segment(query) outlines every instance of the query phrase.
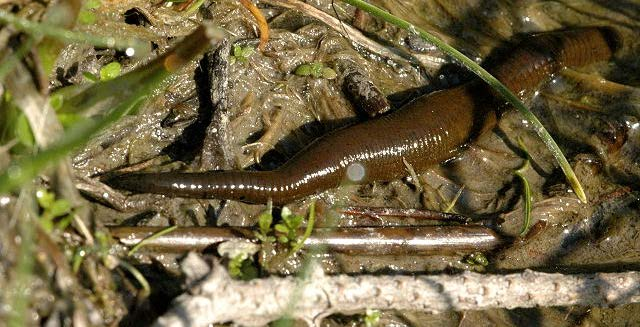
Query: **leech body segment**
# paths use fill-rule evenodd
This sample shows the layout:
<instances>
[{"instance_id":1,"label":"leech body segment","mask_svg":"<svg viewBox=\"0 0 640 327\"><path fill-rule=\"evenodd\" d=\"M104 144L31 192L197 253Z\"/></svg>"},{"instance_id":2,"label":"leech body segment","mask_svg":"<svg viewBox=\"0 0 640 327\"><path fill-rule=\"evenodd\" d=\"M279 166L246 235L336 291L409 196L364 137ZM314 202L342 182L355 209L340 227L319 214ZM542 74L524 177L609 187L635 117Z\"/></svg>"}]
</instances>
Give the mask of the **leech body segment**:
<instances>
[{"instance_id":1,"label":"leech body segment","mask_svg":"<svg viewBox=\"0 0 640 327\"><path fill-rule=\"evenodd\" d=\"M134 173L117 177L108 182L111 186L139 193L154 193L177 197L231 199L254 203L266 203L270 198L276 204L285 204L295 199L338 186L345 180L361 183L396 179L407 175L403 157L417 171L421 171L452 157L458 148L471 140L482 131L495 126L495 109L501 104L489 87L480 82L471 82L461 86L425 95L389 114L332 132L316 140L278 169L271 171L217 171L197 173ZM613 31L607 28L590 27L571 30L538 34L528 38L512 51L507 59L489 70L495 77L516 94L522 95L533 91L543 80L564 67L575 67L609 59L616 50L618 39Z\"/></svg>"}]
</instances>

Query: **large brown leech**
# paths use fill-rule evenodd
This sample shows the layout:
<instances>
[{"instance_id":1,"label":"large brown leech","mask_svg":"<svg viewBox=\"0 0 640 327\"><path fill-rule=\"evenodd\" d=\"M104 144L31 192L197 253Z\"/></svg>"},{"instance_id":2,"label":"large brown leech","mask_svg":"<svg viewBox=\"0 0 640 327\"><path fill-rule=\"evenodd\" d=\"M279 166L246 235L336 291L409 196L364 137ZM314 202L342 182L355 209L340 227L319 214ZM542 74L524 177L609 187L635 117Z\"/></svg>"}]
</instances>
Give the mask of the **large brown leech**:
<instances>
[{"instance_id":1,"label":"large brown leech","mask_svg":"<svg viewBox=\"0 0 640 327\"><path fill-rule=\"evenodd\" d=\"M255 203L265 203L271 198L275 204L284 204L298 198L336 187L346 180L359 183L395 179L406 175L403 158L418 171L422 171L453 156L458 148L468 142L481 131L494 126L495 118L496 98L486 84L471 82L461 86L428 94L387 115L332 132L316 140L277 170L269 171L219 171L196 173L140 173L123 175L108 182L115 187L141 193L153 193L179 197L231 199ZM522 96L533 91L543 80L564 67L575 67L610 59L617 46L617 36L610 28L590 27L564 31L537 34L528 38L504 61L489 71L512 91Z\"/></svg>"}]
</instances>

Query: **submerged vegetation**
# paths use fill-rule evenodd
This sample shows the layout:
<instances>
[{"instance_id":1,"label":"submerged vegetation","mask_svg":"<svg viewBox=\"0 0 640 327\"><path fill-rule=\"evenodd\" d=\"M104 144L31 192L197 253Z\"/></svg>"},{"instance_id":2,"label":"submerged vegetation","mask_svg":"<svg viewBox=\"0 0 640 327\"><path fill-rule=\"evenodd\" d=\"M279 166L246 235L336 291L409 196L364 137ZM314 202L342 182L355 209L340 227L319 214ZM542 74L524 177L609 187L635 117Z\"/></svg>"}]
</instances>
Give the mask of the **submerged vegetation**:
<instances>
[{"instance_id":1,"label":"submerged vegetation","mask_svg":"<svg viewBox=\"0 0 640 327\"><path fill-rule=\"evenodd\" d=\"M588 75L588 69L569 78L556 77L551 86L526 103L466 55L476 50L460 31L461 21L446 28L429 21L414 21L405 7L430 4L369 3L358 0L324 1L318 10L338 19L339 24L309 19L318 13L290 10L306 8L296 0L216 3L205 0L157 1L146 5L131 0L119 5L99 0L68 0L45 4L12 2L0 3L0 321L7 320L11 326L73 321L73 325L149 324L165 311L169 301L192 286L188 266L179 272L176 264L183 256L157 252L149 243L178 236L196 240L204 235L178 233L179 226L221 226L218 234L205 236L234 248L237 240L252 245L223 253L218 249L230 275L239 280L298 273L301 286L315 264L331 273L505 271L551 267L567 272L584 271L584 264L609 269L620 262L637 265L634 252L638 241L629 235L636 229L640 92L634 87ZM427 172L412 172L409 179L358 187L350 185L279 208L252 206L237 201L171 199L118 192L102 182L131 171L270 169L283 163L314 137L358 120L357 106L340 93L345 74L356 71L398 106L416 96L415 90L429 83L430 91L447 71L442 63L459 63L488 84L521 114L505 113L498 131L484 133L455 159ZM387 257L379 252L368 252L356 231L333 237L346 249L327 254L325 249L304 247L315 230L366 226L374 236L377 227L433 227L435 224L455 233L472 220L475 229L500 239L505 248L475 251L473 235L459 249L443 254L412 253L408 240L424 239L400 231L379 237L389 237L388 251L406 246L406 254ZM110 235L108 226L164 226L128 249ZM335 316L335 324L357 323L372 326L395 322L389 313L373 309L355 317ZM574 25L573 18L561 17L556 11L535 6L519 5L523 10L548 10L553 14L537 17L543 30ZM626 31L640 25L625 8L615 7L615 18L588 23L609 24ZM587 308L543 311L551 321L563 315L574 322L594 316ZM636 43L599 72L635 65ZM568 98L579 92L591 93L579 107L597 108L576 111L577 102ZM568 124L555 121L555 115L581 116L583 121ZM505 39L529 28L496 30ZM453 16L460 8L452 2L442 8ZM560 107L560 114L548 113L545 106ZM455 47L440 39L463 40ZM466 15L487 18L472 8ZM234 226L253 227L246 235ZM206 257L215 253L207 245L202 252ZM351 214L340 209L353 203ZM394 56L380 56L380 47ZM622 74L610 78L625 83ZM608 251L621 243L623 250ZM457 71L455 78L470 78ZM615 232L619 243L610 243ZM288 299L290 309L297 298ZM399 210L369 210L370 207ZM495 6L509 8L497 0Z\"/></svg>"}]
</instances>

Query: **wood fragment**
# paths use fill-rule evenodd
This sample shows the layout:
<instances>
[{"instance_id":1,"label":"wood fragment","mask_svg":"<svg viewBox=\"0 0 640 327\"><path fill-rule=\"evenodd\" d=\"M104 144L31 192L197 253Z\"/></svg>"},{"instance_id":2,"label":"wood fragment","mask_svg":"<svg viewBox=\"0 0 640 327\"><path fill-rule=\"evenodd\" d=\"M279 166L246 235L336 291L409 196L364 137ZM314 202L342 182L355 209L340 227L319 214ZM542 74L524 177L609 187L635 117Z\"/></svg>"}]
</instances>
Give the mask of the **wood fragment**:
<instances>
[{"instance_id":1,"label":"wood fragment","mask_svg":"<svg viewBox=\"0 0 640 327\"><path fill-rule=\"evenodd\" d=\"M391 108L384 95L380 89L362 72L358 70L354 70L344 75L343 90L348 99L358 111L370 117L374 117L388 112Z\"/></svg>"}]
</instances>

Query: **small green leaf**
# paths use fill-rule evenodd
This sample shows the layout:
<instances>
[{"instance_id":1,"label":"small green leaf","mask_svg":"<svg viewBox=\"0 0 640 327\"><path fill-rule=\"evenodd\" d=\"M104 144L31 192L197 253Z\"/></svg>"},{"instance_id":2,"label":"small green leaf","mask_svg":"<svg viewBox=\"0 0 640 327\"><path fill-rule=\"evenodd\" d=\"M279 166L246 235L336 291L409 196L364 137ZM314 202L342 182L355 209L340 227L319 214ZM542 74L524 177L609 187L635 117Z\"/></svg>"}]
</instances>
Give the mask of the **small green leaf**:
<instances>
[{"instance_id":1,"label":"small green leaf","mask_svg":"<svg viewBox=\"0 0 640 327\"><path fill-rule=\"evenodd\" d=\"M304 221L304 217L299 215L295 215L290 218L290 227L296 229L301 226L302 222Z\"/></svg>"},{"instance_id":2,"label":"small green leaf","mask_svg":"<svg viewBox=\"0 0 640 327\"><path fill-rule=\"evenodd\" d=\"M531 221L532 200L531 189L528 181L526 177L526 171L529 167L531 158L522 138L518 137L517 141L520 148L525 154L526 158L522 166L515 171L515 175L521 180L523 187L523 195L524 199L523 212L524 220L520 235L522 237L526 236L530 227Z\"/></svg>"},{"instance_id":3,"label":"small green leaf","mask_svg":"<svg viewBox=\"0 0 640 327\"><path fill-rule=\"evenodd\" d=\"M228 270L231 277L236 278L240 278L242 275L241 266L242 268L242 263L245 259L246 255L238 255L230 260L228 264Z\"/></svg>"},{"instance_id":4,"label":"small green leaf","mask_svg":"<svg viewBox=\"0 0 640 327\"><path fill-rule=\"evenodd\" d=\"M27 147L34 147L35 141L31 128L27 119L25 115L21 113L18 117L16 123L15 130L15 134L20 143Z\"/></svg>"},{"instance_id":5,"label":"small green leaf","mask_svg":"<svg viewBox=\"0 0 640 327\"><path fill-rule=\"evenodd\" d=\"M298 76L307 76L311 75L312 69L311 71L311 66L308 64L303 64L299 66L298 66L295 71L294 74Z\"/></svg>"},{"instance_id":6,"label":"small green leaf","mask_svg":"<svg viewBox=\"0 0 640 327\"><path fill-rule=\"evenodd\" d=\"M112 62L100 68L100 80L105 81L113 79L119 76L121 72L121 67L120 63L116 62Z\"/></svg>"},{"instance_id":7,"label":"small green leaf","mask_svg":"<svg viewBox=\"0 0 640 327\"><path fill-rule=\"evenodd\" d=\"M101 1L99 0L88 0L87 2L86 0L85 6L84 4L85 9L96 9L100 7L101 5Z\"/></svg>"},{"instance_id":8,"label":"small green leaf","mask_svg":"<svg viewBox=\"0 0 640 327\"><path fill-rule=\"evenodd\" d=\"M254 53L254 49L252 47L248 46L243 48L242 49L241 53L242 57L247 58L252 54Z\"/></svg>"},{"instance_id":9,"label":"small green leaf","mask_svg":"<svg viewBox=\"0 0 640 327\"><path fill-rule=\"evenodd\" d=\"M251 259L245 259L242 263L241 269L242 273L241 279L246 281L249 280L259 277L259 272L258 270Z\"/></svg>"},{"instance_id":10,"label":"small green leaf","mask_svg":"<svg viewBox=\"0 0 640 327\"><path fill-rule=\"evenodd\" d=\"M233 49L233 53L230 59L230 61L232 64L238 61L241 62L247 62L249 57L252 53L253 54L255 50L250 46L242 47L239 45L234 45Z\"/></svg>"},{"instance_id":11,"label":"small green leaf","mask_svg":"<svg viewBox=\"0 0 640 327\"><path fill-rule=\"evenodd\" d=\"M66 215L59 220L55 227L57 229L61 231L64 231L72 221L73 217L72 215Z\"/></svg>"},{"instance_id":12,"label":"small green leaf","mask_svg":"<svg viewBox=\"0 0 640 327\"><path fill-rule=\"evenodd\" d=\"M337 77L337 73L331 68L325 67L322 71L322 77L329 80L334 79Z\"/></svg>"},{"instance_id":13,"label":"small green leaf","mask_svg":"<svg viewBox=\"0 0 640 327\"><path fill-rule=\"evenodd\" d=\"M292 212L288 207L284 206L281 210L281 217L285 220L289 218L293 213Z\"/></svg>"},{"instance_id":14,"label":"small green leaf","mask_svg":"<svg viewBox=\"0 0 640 327\"><path fill-rule=\"evenodd\" d=\"M367 309L365 314L364 319L363 318L366 327L370 327L377 326L379 323L381 316L381 315L380 311L376 310Z\"/></svg>"},{"instance_id":15,"label":"small green leaf","mask_svg":"<svg viewBox=\"0 0 640 327\"><path fill-rule=\"evenodd\" d=\"M41 227L45 232L49 233L53 231L53 227L54 227L52 219L49 215L49 217L43 215L39 221Z\"/></svg>"},{"instance_id":16,"label":"small green leaf","mask_svg":"<svg viewBox=\"0 0 640 327\"><path fill-rule=\"evenodd\" d=\"M252 259L246 256L241 254L233 258L229 261L228 268L229 273L232 277L243 280L250 280L258 277L258 271L254 265Z\"/></svg>"},{"instance_id":17,"label":"small green leaf","mask_svg":"<svg viewBox=\"0 0 640 327\"><path fill-rule=\"evenodd\" d=\"M72 126L85 119L82 115L74 113L61 113L57 115L59 120L60 121L64 128L68 128Z\"/></svg>"},{"instance_id":18,"label":"small green leaf","mask_svg":"<svg viewBox=\"0 0 640 327\"><path fill-rule=\"evenodd\" d=\"M284 244L285 244L289 242L289 240L287 236L286 236L283 235L278 237L278 242Z\"/></svg>"},{"instance_id":19,"label":"small green leaf","mask_svg":"<svg viewBox=\"0 0 640 327\"><path fill-rule=\"evenodd\" d=\"M275 228L276 231L283 233L287 233L289 232L289 228L285 225L281 224L276 224L274 228Z\"/></svg>"},{"instance_id":20,"label":"small green leaf","mask_svg":"<svg viewBox=\"0 0 640 327\"><path fill-rule=\"evenodd\" d=\"M58 93L53 93L49 99L50 106L56 111L58 111L62 106L64 102L64 97L62 94Z\"/></svg>"},{"instance_id":21,"label":"small green leaf","mask_svg":"<svg viewBox=\"0 0 640 327\"><path fill-rule=\"evenodd\" d=\"M311 68L311 75L316 78L318 78L322 76L322 70L324 69L324 65L321 63L316 62L310 64Z\"/></svg>"},{"instance_id":22,"label":"small green leaf","mask_svg":"<svg viewBox=\"0 0 640 327\"><path fill-rule=\"evenodd\" d=\"M99 76L98 78L95 74L88 72L83 72L82 74L85 79L90 82L95 82L99 81Z\"/></svg>"},{"instance_id":23,"label":"small green leaf","mask_svg":"<svg viewBox=\"0 0 640 327\"><path fill-rule=\"evenodd\" d=\"M240 45L234 45L233 50L233 56L236 57L236 58L241 56L242 54L242 49Z\"/></svg>"},{"instance_id":24,"label":"small green leaf","mask_svg":"<svg viewBox=\"0 0 640 327\"><path fill-rule=\"evenodd\" d=\"M259 217L258 222L261 235L262 234L266 236L270 231L271 229L271 224L273 220L272 212L268 211L264 211Z\"/></svg>"},{"instance_id":25,"label":"small green leaf","mask_svg":"<svg viewBox=\"0 0 640 327\"><path fill-rule=\"evenodd\" d=\"M55 196L53 193L49 192L45 189L38 189L36 193L36 197L39 204L41 208L46 209L47 209L51 208L55 201Z\"/></svg>"},{"instance_id":26,"label":"small green leaf","mask_svg":"<svg viewBox=\"0 0 640 327\"><path fill-rule=\"evenodd\" d=\"M69 202L65 199L60 199L55 201L51 207L49 208L51 216L54 217L58 217L67 214L71 211L71 206Z\"/></svg>"},{"instance_id":27,"label":"small green leaf","mask_svg":"<svg viewBox=\"0 0 640 327\"><path fill-rule=\"evenodd\" d=\"M324 64L319 62L313 62L311 63L303 64L297 67L294 74L300 76L312 76L315 78L320 78L333 79L337 77L337 73L332 69L324 66Z\"/></svg>"},{"instance_id":28,"label":"small green leaf","mask_svg":"<svg viewBox=\"0 0 640 327\"><path fill-rule=\"evenodd\" d=\"M475 252L471 254L470 254L464 258L464 262L471 265L477 265L485 267L489 265L489 261L487 258L483 253L479 252Z\"/></svg>"},{"instance_id":29,"label":"small green leaf","mask_svg":"<svg viewBox=\"0 0 640 327\"><path fill-rule=\"evenodd\" d=\"M96 21L96 15L92 11L86 10L81 10L78 14L78 21L80 24L89 25L94 24Z\"/></svg>"}]
</instances>

